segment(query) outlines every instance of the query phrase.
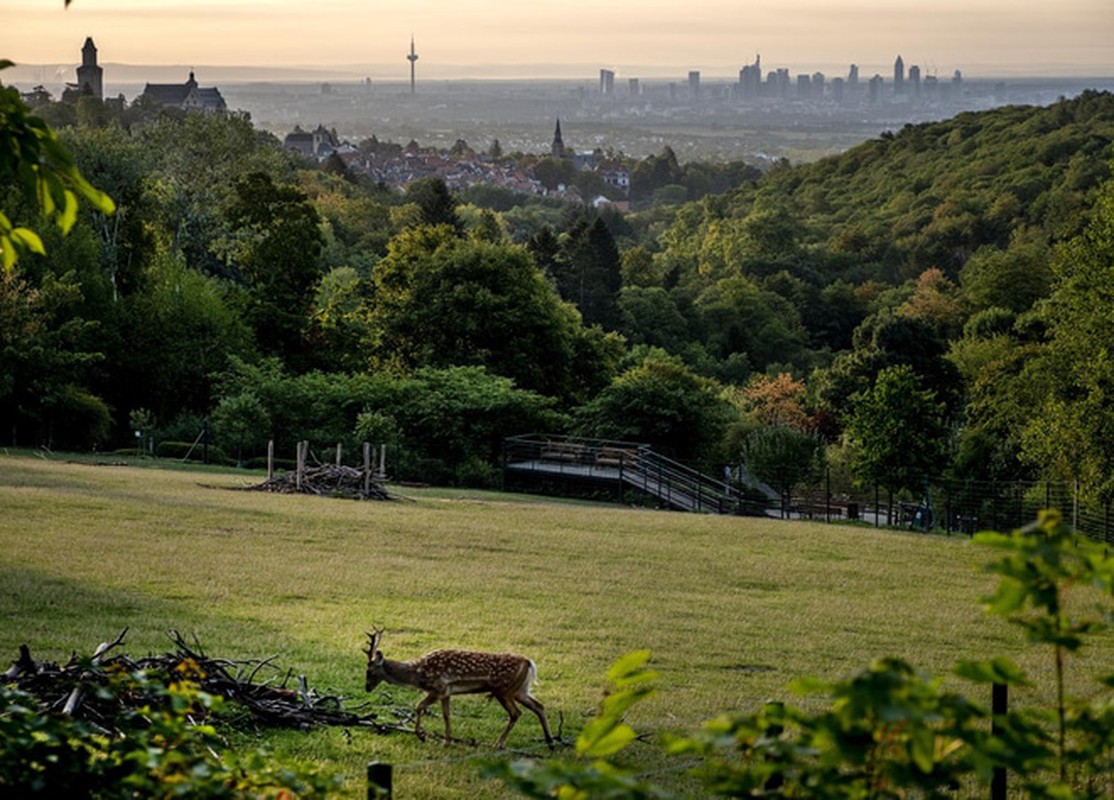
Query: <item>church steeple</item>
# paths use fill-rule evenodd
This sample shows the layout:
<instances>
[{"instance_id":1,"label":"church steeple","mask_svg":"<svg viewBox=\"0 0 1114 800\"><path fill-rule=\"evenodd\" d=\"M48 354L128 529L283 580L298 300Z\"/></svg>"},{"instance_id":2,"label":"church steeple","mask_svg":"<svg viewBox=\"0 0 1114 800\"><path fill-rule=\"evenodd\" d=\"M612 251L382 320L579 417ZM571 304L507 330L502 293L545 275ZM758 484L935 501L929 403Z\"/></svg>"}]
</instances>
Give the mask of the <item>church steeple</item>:
<instances>
[{"instance_id":1,"label":"church steeple","mask_svg":"<svg viewBox=\"0 0 1114 800\"><path fill-rule=\"evenodd\" d=\"M563 158L565 154L565 150L561 130L560 121L558 117L556 124L554 136L551 148L552 155L557 158Z\"/></svg>"}]
</instances>

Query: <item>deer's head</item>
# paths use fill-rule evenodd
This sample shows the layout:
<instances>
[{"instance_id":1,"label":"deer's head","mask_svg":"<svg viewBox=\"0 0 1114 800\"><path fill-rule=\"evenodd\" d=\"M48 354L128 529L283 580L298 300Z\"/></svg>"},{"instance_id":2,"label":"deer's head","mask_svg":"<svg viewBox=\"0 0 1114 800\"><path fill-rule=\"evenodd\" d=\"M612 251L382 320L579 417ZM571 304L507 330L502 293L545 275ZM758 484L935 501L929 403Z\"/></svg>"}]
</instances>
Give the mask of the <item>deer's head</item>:
<instances>
[{"instance_id":1,"label":"deer's head","mask_svg":"<svg viewBox=\"0 0 1114 800\"><path fill-rule=\"evenodd\" d=\"M376 628L373 632L368 632L369 644L365 651L368 657L365 686L366 691L371 692L386 678L383 669L384 656L379 649L379 644L383 631Z\"/></svg>"}]
</instances>

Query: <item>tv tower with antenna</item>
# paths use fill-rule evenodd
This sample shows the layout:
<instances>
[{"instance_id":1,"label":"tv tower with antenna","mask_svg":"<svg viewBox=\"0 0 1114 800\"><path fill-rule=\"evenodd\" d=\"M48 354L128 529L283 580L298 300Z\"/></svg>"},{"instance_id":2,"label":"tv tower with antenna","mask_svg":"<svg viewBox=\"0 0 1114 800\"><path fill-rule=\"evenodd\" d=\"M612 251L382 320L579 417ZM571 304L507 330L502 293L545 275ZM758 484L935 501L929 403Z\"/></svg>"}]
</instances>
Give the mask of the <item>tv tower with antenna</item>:
<instances>
[{"instance_id":1,"label":"tv tower with antenna","mask_svg":"<svg viewBox=\"0 0 1114 800\"><path fill-rule=\"evenodd\" d=\"M415 63L419 57L416 53L414 39L412 34L410 52L406 57L410 64L410 90L412 95L415 94Z\"/></svg>"}]
</instances>

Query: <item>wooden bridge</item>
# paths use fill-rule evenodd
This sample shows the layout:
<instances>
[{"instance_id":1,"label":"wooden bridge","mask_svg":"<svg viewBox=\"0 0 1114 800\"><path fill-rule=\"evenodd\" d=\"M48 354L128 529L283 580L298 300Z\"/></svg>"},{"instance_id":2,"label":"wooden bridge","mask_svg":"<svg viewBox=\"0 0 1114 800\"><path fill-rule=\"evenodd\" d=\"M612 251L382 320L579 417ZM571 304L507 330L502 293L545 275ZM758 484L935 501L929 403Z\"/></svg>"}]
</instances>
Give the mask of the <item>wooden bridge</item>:
<instances>
[{"instance_id":1,"label":"wooden bridge","mask_svg":"<svg viewBox=\"0 0 1114 800\"><path fill-rule=\"evenodd\" d=\"M555 484L597 484L612 487L621 499L624 489L633 488L652 496L670 508L684 511L723 514L765 513L764 504L751 504L728 484L656 453L647 445L628 442L536 434L505 438L503 445L503 477Z\"/></svg>"}]
</instances>

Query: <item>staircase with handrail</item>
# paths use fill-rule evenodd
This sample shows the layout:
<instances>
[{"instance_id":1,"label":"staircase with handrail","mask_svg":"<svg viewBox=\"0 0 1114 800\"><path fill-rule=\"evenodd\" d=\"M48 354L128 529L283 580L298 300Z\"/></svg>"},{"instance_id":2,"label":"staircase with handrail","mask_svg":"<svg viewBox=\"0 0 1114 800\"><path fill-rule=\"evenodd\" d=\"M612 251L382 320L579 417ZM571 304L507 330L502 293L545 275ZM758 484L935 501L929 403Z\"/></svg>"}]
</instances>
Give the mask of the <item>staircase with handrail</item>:
<instances>
[{"instance_id":1,"label":"staircase with handrail","mask_svg":"<svg viewBox=\"0 0 1114 800\"><path fill-rule=\"evenodd\" d=\"M541 434L530 434L506 438L503 445L503 473L542 479L562 478L570 480L605 483L638 489L677 510L720 514L743 513L746 504L743 498L723 482L655 452L648 445L630 442Z\"/></svg>"}]
</instances>

